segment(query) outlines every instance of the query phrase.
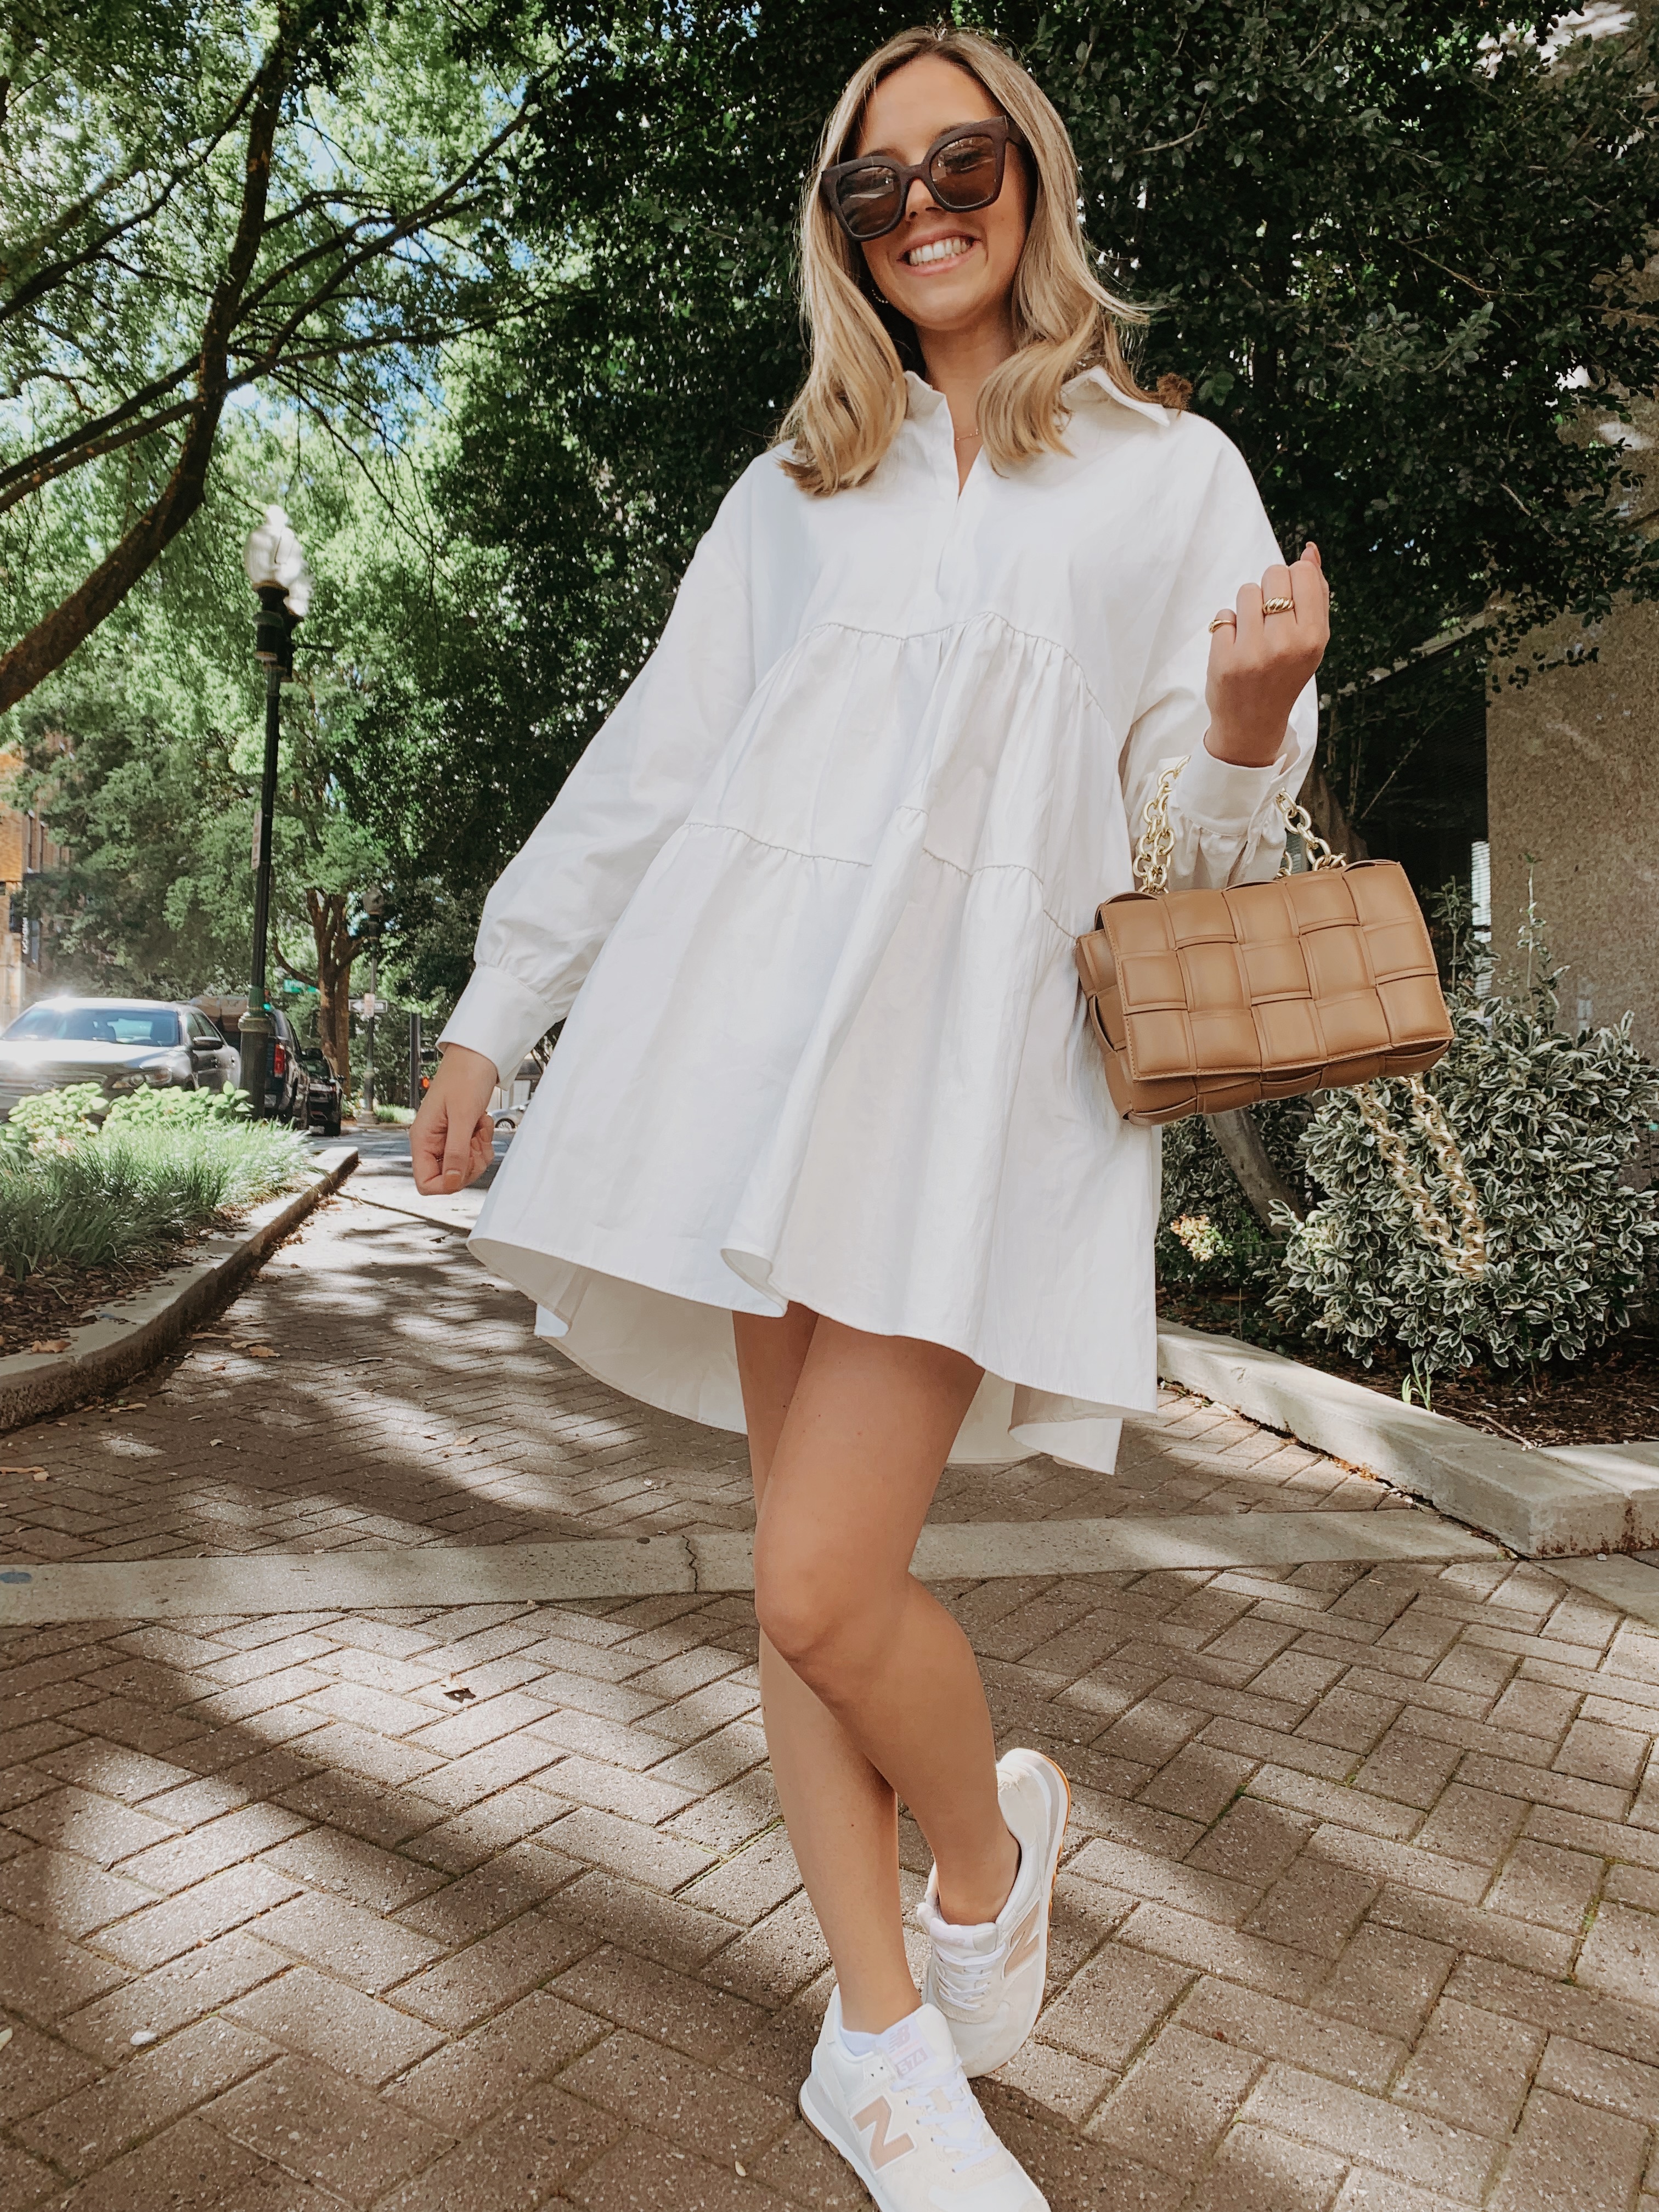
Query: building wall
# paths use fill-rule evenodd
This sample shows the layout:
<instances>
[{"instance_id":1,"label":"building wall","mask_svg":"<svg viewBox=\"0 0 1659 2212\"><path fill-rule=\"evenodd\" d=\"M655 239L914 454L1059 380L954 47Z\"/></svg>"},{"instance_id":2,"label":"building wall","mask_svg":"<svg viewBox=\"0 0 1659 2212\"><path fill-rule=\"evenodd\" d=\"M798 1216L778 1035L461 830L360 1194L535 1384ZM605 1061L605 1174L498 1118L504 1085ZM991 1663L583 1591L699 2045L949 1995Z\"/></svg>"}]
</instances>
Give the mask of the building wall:
<instances>
[{"instance_id":1,"label":"building wall","mask_svg":"<svg viewBox=\"0 0 1659 2212\"><path fill-rule=\"evenodd\" d=\"M1599 658L1590 665L1556 669L1519 690L1506 685L1491 703L1488 718L1488 791L1492 887L1492 944L1501 969L1526 907L1528 873L1553 953L1566 969L1562 984L1562 1019L1612 1023L1630 1011L1638 1042L1650 1058L1659 1059L1659 605L1617 608L1595 635ZM1559 640L1584 635L1577 623L1561 626Z\"/></svg>"},{"instance_id":2,"label":"building wall","mask_svg":"<svg viewBox=\"0 0 1659 2212\"><path fill-rule=\"evenodd\" d=\"M48 934L43 928L12 929L12 897L27 872L54 867L67 857L64 848L52 841L39 799L30 807L12 804L9 794L22 763L16 749L0 750L0 1029L46 990L49 963Z\"/></svg>"}]
</instances>

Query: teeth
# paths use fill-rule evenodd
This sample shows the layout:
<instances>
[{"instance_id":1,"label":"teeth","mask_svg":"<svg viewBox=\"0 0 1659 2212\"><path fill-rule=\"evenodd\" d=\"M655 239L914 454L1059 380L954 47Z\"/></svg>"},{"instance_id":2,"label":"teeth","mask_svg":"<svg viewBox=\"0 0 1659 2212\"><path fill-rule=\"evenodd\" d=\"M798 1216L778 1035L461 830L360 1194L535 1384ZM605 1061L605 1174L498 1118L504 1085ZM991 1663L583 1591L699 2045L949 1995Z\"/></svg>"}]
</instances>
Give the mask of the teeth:
<instances>
[{"instance_id":1,"label":"teeth","mask_svg":"<svg viewBox=\"0 0 1659 2212\"><path fill-rule=\"evenodd\" d=\"M912 249L904 258L910 265L922 265L958 257L970 250L971 240L960 237L953 237L923 245Z\"/></svg>"}]
</instances>

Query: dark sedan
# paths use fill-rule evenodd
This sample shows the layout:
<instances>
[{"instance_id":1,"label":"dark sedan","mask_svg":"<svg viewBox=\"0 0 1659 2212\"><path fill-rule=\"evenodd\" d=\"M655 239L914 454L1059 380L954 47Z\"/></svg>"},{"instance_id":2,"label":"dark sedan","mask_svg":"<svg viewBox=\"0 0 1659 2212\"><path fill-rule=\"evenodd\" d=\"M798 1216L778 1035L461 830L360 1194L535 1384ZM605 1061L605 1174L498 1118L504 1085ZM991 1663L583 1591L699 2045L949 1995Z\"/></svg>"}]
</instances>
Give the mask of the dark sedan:
<instances>
[{"instance_id":1,"label":"dark sedan","mask_svg":"<svg viewBox=\"0 0 1659 2212\"><path fill-rule=\"evenodd\" d=\"M309 1078L309 1109L311 1126L328 1136L337 1136L341 1132L344 1089L323 1052L313 1048L301 1048L300 1058Z\"/></svg>"},{"instance_id":2,"label":"dark sedan","mask_svg":"<svg viewBox=\"0 0 1659 2212\"><path fill-rule=\"evenodd\" d=\"M165 1002L130 1000L58 997L38 1002L16 1018L0 1039L0 1116L27 1097L76 1084L96 1083L109 1099L148 1087L221 1088L236 1079L236 1056L216 1026L198 1010Z\"/></svg>"}]
</instances>

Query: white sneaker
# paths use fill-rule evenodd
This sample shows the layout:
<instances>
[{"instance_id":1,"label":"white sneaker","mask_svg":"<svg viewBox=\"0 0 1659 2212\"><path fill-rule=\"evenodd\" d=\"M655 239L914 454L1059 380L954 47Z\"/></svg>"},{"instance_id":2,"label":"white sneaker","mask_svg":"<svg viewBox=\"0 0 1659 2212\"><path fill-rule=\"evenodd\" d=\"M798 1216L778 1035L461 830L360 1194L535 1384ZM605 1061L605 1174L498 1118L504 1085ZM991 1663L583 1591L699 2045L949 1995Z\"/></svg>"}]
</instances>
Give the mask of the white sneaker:
<instances>
[{"instance_id":1,"label":"white sneaker","mask_svg":"<svg viewBox=\"0 0 1659 2212\"><path fill-rule=\"evenodd\" d=\"M971 2077L992 2072L1018 2051L1035 2026L1044 1994L1052 1894L1069 1806L1069 1788L1062 1771L1052 1760L1030 1749L1014 1749L998 1764L1000 1810L1021 1848L1020 1864L1011 1894L994 1923L966 1927L945 1921L938 1908L937 1869L933 1871L915 1916L933 1943L921 1993L948 2021L965 2073Z\"/></svg>"},{"instance_id":2,"label":"white sneaker","mask_svg":"<svg viewBox=\"0 0 1659 2212\"><path fill-rule=\"evenodd\" d=\"M854 2055L843 2041L839 1989L834 1991L799 2104L806 2121L852 2167L881 2212L1049 2212L1046 2199L993 2133L964 2076L945 2019L928 2003L890 2030L867 2055Z\"/></svg>"}]
</instances>

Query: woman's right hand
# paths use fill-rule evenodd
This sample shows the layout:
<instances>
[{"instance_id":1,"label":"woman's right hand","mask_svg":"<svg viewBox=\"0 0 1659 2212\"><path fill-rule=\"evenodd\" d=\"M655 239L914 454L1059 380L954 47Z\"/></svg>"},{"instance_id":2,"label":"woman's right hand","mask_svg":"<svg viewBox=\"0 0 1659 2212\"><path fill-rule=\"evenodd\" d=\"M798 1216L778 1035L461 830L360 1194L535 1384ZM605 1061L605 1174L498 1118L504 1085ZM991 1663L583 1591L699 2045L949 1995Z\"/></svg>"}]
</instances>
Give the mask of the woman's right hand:
<instances>
[{"instance_id":1,"label":"woman's right hand","mask_svg":"<svg viewBox=\"0 0 1659 2212\"><path fill-rule=\"evenodd\" d=\"M445 1046L440 1065L410 1132L416 1190L424 1195L457 1192L483 1171L493 1159L494 1129L488 1106L500 1080L495 1065L484 1055L461 1045Z\"/></svg>"}]
</instances>

